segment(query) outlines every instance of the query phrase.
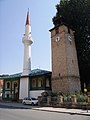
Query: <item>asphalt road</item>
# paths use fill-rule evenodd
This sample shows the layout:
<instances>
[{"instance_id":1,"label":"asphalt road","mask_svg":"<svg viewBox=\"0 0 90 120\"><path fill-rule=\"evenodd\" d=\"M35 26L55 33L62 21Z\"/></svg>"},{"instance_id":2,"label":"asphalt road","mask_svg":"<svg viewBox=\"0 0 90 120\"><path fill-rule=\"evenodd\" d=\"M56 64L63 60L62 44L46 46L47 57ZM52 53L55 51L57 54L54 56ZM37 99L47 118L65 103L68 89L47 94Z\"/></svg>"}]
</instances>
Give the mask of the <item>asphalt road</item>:
<instances>
[{"instance_id":1,"label":"asphalt road","mask_svg":"<svg viewBox=\"0 0 90 120\"><path fill-rule=\"evenodd\" d=\"M10 108L6 108L2 107L1 109L0 107L0 120L90 120L90 116L85 116L77 115L73 115L61 113L49 112L44 111L40 111L29 109L20 109Z\"/></svg>"}]
</instances>

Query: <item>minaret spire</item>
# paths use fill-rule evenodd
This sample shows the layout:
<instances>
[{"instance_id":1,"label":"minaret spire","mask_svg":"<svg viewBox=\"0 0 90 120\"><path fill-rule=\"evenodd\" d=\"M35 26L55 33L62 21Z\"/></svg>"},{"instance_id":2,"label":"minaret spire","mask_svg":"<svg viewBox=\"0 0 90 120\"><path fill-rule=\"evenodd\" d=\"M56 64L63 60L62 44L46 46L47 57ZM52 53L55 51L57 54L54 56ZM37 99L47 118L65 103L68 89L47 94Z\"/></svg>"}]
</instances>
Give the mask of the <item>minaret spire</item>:
<instances>
[{"instance_id":1,"label":"minaret spire","mask_svg":"<svg viewBox=\"0 0 90 120\"><path fill-rule=\"evenodd\" d=\"M28 8L27 14L25 27L25 36L31 36L31 31L30 18L29 14L29 10Z\"/></svg>"},{"instance_id":2,"label":"minaret spire","mask_svg":"<svg viewBox=\"0 0 90 120\"><path fill-rule=\"evenodd\" d=\"M28 9L26 21L26 25L30 25L30 20L29 11L29 7Z\"/></svg>"}]
</instances>

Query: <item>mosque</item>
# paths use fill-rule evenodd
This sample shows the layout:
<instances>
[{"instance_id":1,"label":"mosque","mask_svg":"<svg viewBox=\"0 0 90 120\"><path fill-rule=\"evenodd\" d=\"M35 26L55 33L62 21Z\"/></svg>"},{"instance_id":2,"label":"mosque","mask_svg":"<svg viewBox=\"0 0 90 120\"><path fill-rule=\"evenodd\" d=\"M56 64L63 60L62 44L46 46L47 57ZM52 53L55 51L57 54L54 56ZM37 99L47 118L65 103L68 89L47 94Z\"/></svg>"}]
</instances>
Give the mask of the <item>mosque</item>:
<instances>
[{"instance_id":1,"label":"mosque","mask_svg":"<svg viewBox=\"0 0 90 120\"><path fill-rule=\"evenodd\" d=\"M22 39L22 43L24 44L24 52L23 69L22 73L20 73L9 75L4 75L0 76L0 95L2 95L2 99L7 100L21 100L25 97L33 97L37 98L39 95L40 97L43 92L47 92L52 90L52 92L58 92L60 91L66 94L67 93L72 93L76 91L80 91L81 87L80 86L80 80L78 64L77 55L74 38L74 33L72 29L70 28L61 20L59 25L54 27L55 28L50 29L51 35L51 42L52 60L52 72L47 70L37 69L31 70L31 46L33 43L31 32L31 28L30 21L29 10L27 13L25 28L25 33Z\"/></svg>"}]
</instances>

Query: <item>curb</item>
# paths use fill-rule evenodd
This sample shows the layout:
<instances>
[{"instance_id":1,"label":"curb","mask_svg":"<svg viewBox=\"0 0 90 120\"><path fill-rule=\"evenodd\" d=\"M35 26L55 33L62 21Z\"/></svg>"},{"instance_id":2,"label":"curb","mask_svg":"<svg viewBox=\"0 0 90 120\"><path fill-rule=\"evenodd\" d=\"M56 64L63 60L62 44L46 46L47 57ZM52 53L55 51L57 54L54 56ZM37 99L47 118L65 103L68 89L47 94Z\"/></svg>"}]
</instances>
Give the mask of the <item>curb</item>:
<instances>
[{"instance_id":1,"label":"curb","mask_svg":"<svg viewBox=\"0 0 90 120\"><path fill-rule=\"evenodd\" d=\"M32 110L36 110L43 111L51 112L62 113L74 115L76 115L74 114L79 115L90 116L90 114L79 113L69 112L57 111L48 110L42 109L44 110L32 108Z\"/></svg>"}]
</instances>

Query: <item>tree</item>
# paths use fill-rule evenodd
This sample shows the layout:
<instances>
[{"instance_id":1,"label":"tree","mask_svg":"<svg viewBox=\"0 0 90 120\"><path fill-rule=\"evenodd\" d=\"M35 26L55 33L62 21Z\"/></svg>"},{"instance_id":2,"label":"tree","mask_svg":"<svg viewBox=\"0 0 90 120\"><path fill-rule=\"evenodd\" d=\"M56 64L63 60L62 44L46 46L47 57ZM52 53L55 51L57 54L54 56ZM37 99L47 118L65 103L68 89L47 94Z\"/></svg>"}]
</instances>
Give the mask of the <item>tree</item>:
<instances>
[{"instance_id":1,"label":"tree","mask_svg":"<svg viewBox=\"0 0 90 120\"><path fill-rule=\"evenodd\" d=\"M87 87L87 89L90 83L90 0L61 0L56 6L56 10L57 10L56 14L53 18L53 24L56 26L60 24L60 19L63 18L64 22L75 31L75 37L76 47L77 51L78 59L80 74L82 90L83 90L84 84L85 82Z\"/></svg>"}]
</instances>

